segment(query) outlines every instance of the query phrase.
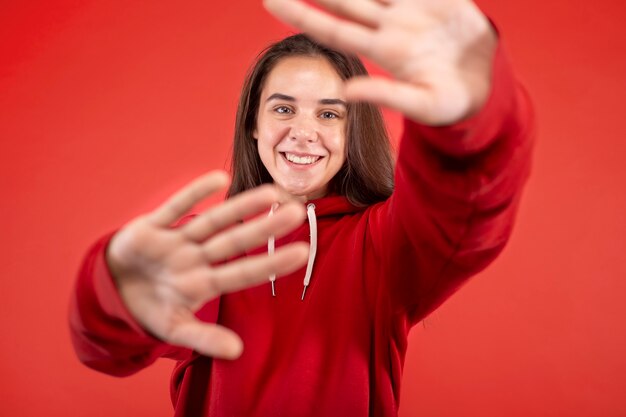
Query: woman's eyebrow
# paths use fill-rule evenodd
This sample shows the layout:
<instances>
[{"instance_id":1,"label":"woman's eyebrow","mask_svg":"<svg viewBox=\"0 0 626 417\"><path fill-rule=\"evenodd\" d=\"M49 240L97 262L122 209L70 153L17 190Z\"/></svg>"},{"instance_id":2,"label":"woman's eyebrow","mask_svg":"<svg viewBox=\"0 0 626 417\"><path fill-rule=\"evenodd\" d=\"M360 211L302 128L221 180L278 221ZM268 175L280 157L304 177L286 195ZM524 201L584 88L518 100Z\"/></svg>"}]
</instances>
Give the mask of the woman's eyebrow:
<instances>
[{"instance_id":1,"label":"woman's eyebrow","mask_svg":"<svg viewBox=\"0 0 626 417\"><path fill-rule=\"evenodd\" d=\"M268 102L272 100L282 100L286 101L295 102L296 100L295 98L284 94L279 93L275 93L268 97L266 101Z\"/></svg>"},{"instance_id":2,"label":"woman's eyebrow","mask_svg":"<svg viewBox=\"0 0 626 417\"><path fill-rule=\"evenodd\" d=\"M344 101L340 99L323 99L319 100L320 105L321 104L328 105L341 105L347 108L347 103Z\"/></svg>"},{"instance_id":3,"label":"woman's eyebrow","mask_svg":"<svg viewBox=\"0 0 626 417\"><path fill-rule=\"evenodd\" d=\"M279 93L274 93L268 97L266 101L268 102L272 100L280 100L292 102L296 102L296 99L293 97L285 94ZM339 105L343 106L347 108L347 104L344 100L338 99L321 99L318 103L325 105Z\"/></svg>"}]
</instances>

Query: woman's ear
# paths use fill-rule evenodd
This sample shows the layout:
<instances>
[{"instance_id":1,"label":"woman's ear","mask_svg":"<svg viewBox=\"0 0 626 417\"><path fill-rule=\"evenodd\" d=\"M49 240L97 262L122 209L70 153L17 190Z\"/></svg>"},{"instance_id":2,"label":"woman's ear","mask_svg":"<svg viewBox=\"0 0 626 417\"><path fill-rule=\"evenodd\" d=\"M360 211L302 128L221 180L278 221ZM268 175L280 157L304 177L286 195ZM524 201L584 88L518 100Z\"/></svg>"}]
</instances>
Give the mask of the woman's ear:
<instances>
[{"instance_id":1,"label":"woman's ear","mask_svg":"<svg viewBox=\"0 0 626 417\"><path fill-rule=\"evenodd\" d=\"M253 139L258 140L258 138L257 129L255 128L252 133L252 135Z\"/></svg>"}]
</instances>

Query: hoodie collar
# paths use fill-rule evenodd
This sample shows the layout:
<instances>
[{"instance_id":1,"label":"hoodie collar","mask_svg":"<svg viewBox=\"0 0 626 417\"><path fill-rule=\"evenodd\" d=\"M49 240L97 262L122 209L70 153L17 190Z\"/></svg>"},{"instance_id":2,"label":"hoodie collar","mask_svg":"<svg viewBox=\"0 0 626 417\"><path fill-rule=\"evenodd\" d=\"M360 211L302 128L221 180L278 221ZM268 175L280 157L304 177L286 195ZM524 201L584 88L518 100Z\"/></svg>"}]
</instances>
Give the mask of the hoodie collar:
<instances>
[{"instance_id":1,"label":"hoodie collar","mask_svg":"<svg viewBox=\"0 0 626 417\"><path fill-rule=\"evenodd\" d=\"M365 210L367 207L359 207L355 206L348 201L346 197L338 195L331 195L321 198L308 201L305 205L311 204L315 204L315 212L317 217L338 216L360 212Z\"/></svg>"}]
</instances>

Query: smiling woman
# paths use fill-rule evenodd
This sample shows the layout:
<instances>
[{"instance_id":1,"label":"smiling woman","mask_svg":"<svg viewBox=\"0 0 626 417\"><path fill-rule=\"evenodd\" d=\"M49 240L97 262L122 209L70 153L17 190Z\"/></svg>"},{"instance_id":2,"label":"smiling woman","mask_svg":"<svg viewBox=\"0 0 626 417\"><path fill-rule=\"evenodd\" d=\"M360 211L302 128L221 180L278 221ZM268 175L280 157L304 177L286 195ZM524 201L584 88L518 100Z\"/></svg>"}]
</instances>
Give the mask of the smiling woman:
<instances>
[{"instance_id":1,"label":"smiling woman","mask_svg":"<svg viewBox=\"0 0 626 417\"><path fill-rule=\"evenodd\" d=\"M373 2L322 2L349 19L328 24L330 17L296 0L267 2L273 13L348 51L362 51L392 70L395 80L370 79L358 57L334 50L303 34L295 35L269 46L259 57L245 80L238 108L232 163L233 178L227 201L178 227L171 227L196 202L226 183L218 173L197 180L155 211L131 222L111 237L105 237L92 248L81 271L72 316L73 337L78 354L87 365L107 373L125 375L140 370L163 355L178 360L171 386L177 416L397 416L403 365L409 329L435 309L474 274L487 266L504 249L529 169L531 112L526 94L517 83L489 22L471 2L462 0ZM395 174L387 135L379 110L365 99L405 111L406 119ZM370 39L367 49L356 35ZM302 223L305 203L309 223ZM270 208L269 215L253 216ZM275 275L285 275L275 286Z\"/></svg>"},{"instance_id":2,"label":"smiling woman","mask_svg":"<svg viewBox=\"0 0 626 417\"><path fill-rule=\"evenodd\" d=\"M287 38L269 47L261 53L257 62L250 71L243 86L238 109L231 168L234 177L228 193L232 195L262 184L275 182L291 194L316 198L329 193L344 195L353 205L366 206L385 200L390 196L393 188L393 166L392 153L382 116L377 106L364 102L347 102L344 81L354 77L367 75L366 69L356 56L342 54L318 43L305 35L299 34ZM301 157L322 157L309 169L298 169L303 161Z\"/></svg>"},{"instance_id":3,"label":"smiling woman","mask_svg":"<svg viewBox=\"0 0 626 417\"><path fill-rule=\"evenodd\" d=\"M258 142L258 151L261 160L276 184L291 195L296 196L306 201L322 197L327 194L328 183L333 179L345 162L345 137L347 109L343 92L343 82L329 62L323 58L291 57L282 60L274 67L267 78L260 97L260 105L254 137Z\"/></svg>"}]
</instances>

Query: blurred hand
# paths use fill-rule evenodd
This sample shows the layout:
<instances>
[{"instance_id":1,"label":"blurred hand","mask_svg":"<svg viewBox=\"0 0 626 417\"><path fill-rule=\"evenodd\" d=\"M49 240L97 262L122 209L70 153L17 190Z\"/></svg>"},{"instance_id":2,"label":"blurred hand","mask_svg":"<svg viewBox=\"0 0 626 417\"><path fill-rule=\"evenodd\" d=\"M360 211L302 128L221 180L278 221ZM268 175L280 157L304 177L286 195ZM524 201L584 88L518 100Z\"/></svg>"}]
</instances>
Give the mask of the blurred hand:
<instances>
[{"instance_id":1,"label":"blurred hand","mask_svg":"<svg viewBox=\"0 0 626 417\"><path fill-rule=\"evenodd\" d=\"M471 0L314 0L323 10L317 9L301 0L264 0L265 7L277 18L297 28L330 47L365 56L389 72L394 79L378 77L357 77L346 83L346 97L353 101L368 101L398 110L417 122L432 125L446 125L455 123L476 113L487 100L490 88L492 58L497 44L497 37L488 20Z\"/></svg>"},{"instance_id":2,"label":"blurred hand","mask_svg":"<svg viewBox=\"0 0 626 417\"><path fill-rule=\"evenodd\" d=\"M295 243L278 248L273 256L262 255L245 257L232 261L215 265L266 242L270 235L281 236L302 224L305 214L303 206L296 203L285 203L269 217L263 216L240 224L241 220L270 208L280 197L274 186L263 186L240 194L208 210L181 227L174 228L170 226L203 199L226 186L228 182L227 174L217 171L200 177L182 189L156 210L133 220L114 236L108 248L107 259L122 298L132 315L149 332L167 343L187 347L206 355L222 358L237 358L243 350L241 339L229 329L197 320L193 313L208 301L226 293L257 285L268 280L270 274L288 274L306 263L309 248L303 243Z\"/></svg>"}]
</instances>

